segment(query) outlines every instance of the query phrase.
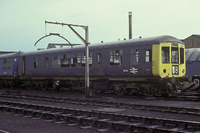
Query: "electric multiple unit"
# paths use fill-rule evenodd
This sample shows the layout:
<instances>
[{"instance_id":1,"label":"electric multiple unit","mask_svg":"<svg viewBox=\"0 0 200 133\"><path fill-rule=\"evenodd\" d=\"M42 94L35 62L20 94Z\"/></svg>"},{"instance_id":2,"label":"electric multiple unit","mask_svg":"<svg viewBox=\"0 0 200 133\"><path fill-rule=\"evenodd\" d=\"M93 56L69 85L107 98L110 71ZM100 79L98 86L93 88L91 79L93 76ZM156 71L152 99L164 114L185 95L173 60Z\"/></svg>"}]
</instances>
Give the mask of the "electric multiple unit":
<instances>
[{"instance_id":1,"label":"electric multiple unit","mask_svg":"<svg viewBox=\"0 0 200 133\"><path fill-rule=\"evenodd\" d=\"M185 57L185 46L181 41L171 36L158 36L160 37L133 39L109 43L91 44L89 46L89 59L90 87L93 92L112 90L118 94L130 93L145 94L149 96L160 95L167 93L172 97L177 90L176 86L180 84L186 72ZM0 55L0 83L1 87L18 87L23 86L30 89L35 88L47 89L52 88L59 89L64 88L75 89L84 89L85 79L85 65L86 61L85 52L85 46L69 48L60 48L19 53Z\"/></svg>"}]
</instances>

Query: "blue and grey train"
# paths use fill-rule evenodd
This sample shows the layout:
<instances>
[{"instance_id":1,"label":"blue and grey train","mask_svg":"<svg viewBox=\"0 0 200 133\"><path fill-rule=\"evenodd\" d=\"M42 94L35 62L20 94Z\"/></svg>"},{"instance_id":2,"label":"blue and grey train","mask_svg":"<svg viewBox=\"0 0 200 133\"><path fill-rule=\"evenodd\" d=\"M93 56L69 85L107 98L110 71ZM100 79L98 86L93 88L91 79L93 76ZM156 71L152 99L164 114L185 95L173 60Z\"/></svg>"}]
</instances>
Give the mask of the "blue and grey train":
<instances>
[{"instance_id":1,"label":"blue and grey train","mask_svg":"<svg viewBox=\"0 0 200 133\"><path fill-rule=\"evenodd\" d=\"M176 38L171 36L158 36L160 37L145 38L126 40L108 43L102 43L93 45L89 45L89 63L90 83L90 87L93 92L111 90L120 95L126 92L144 94L148 96L167 94L171 96L175 95L177 90L176 86L182 82L182 80L186 73L185 52L185 44ZM53 88L58 89L64 88L75 89L83 89L85 85L85 46L78 46L80 47L68 48L61 48L41 50L30 52L18 52L0 55L0 87L21 87L23 86L30 89L37 87L43 89Z\"/></svg>"},{"instance_id":2,"label":"blue and grey train","mask_svg":"<svg viewBox=\"0 0 200 133\"><path fill-rule=\"evenodd\" d=\"M186 76L189 77L191 83L193 80L194 84L192 87L190 87L192 91L199 91L200 93L200 86L199 82L200 78L200 70L199 72L200 64L200 48L189 48L191 49L187 49L185 50L186 54L186 60L187 72ZM196 87L197 88L192 88L194 85L196 85Z\"/></svg>"}]
</instances>

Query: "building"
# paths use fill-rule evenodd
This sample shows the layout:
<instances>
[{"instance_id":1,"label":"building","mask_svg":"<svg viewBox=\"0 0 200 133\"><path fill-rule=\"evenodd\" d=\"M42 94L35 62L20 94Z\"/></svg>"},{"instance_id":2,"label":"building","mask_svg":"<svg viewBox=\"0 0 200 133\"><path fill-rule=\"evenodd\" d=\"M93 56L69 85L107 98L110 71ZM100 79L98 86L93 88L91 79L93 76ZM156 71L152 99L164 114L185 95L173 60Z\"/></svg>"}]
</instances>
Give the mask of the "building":
<instances>
[{"instance_id":1,"label":"building","mask_svg":"<svg viewBox=\"0 0 200 133\"><path fill-rule=\"evenodd\" d=\"M194 34L190 36L185 39L181 40L182 41L185 43L185 48L200 48L200 35Z\"/></svg>"}]
</instances>

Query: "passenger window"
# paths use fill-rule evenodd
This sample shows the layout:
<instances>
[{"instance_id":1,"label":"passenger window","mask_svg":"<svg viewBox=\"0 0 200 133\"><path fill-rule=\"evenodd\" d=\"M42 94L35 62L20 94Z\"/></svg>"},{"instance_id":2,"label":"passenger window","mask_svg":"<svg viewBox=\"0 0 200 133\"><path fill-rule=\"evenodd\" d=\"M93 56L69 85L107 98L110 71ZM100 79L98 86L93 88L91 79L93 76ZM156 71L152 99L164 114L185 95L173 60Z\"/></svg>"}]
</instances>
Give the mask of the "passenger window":
<instances>
[{"instance_id":1,"label":"passenger window","mask_svg":"<svg viewBox=\"0 0 200 133\"><path fill-rule=\"evenodd\" d=\"M34 58L34 68L37 68L38 67L38 63L37 58Z\"/></svg>"},{"instance_id":2,"label":"passenger window","mask_svg":"<svg viewBox=\"0 0 200 133\"><path fill-rule=\"evenodd\" d=\"M139 50L137 49L131 49L130 52L130 65L137 65L139 60Z\"/></svg>"},{"instance_id":3,"label":"passenger window","mask_svg":"<svg viewBox=\"0 0 200 133\"><path fill-rule=\"evenodd\" d=\"M70 61L71 63L70 54L66 54L68 55L63 55L62 59L61 60L61 67L70 67Z\"/></svg>"},{"instance_id":4,"label":"passenger window","mask_svg":"<svg viewBox=\"0 0 200 133\"><path fill-rule=\"evenodd\" d=\"M48 57L45 57L45 67L46 67L50 66L48 64Z\"/></svg>"},{"instance_id":5,"label":"passenger window","mask_svg":"<svg viewBox=\"0 0 200 133\"><path fill-rule=\"evenodd\" d=\"M82 67L85 67L86 59L85 53L82 53Z\"/></svg>"},{"instance_id":6,"label":"passenger window","mask_svg":"<svg viewBox=\"0 0 200 133\"><path fill-rule=\"evenodd\" d=\"M113 50L111 51L110 52L110 65L122 65L122 53L123 55L122 50Z\"/></svg>"},{"instance_id":7,"label":"passenger window","mask_svg":"<svg viewBox=\"0 0 200 133\"><path fill-rule=\"evenodd\" d=\"M82 67L85 67L86 61L86 57L85 53L82 53L82 65L81 63ZM89 61L88 59L89 63L89 66L92 66L92 53L89 53Z\"/></svg>"},{"instance_id":8,"label":"passenger window","mask_svg":"<svg viewBox=\"0 0 200 133\"><path fill-rule=\"evenodd\" d=\"M61 65L60 60L60 56L58 55L53 55L52 58L52 68L56 68L60 67L60 63Z\"/></svg>"},{"instance_id":9,"label":"passenger window","mask_svg":"<svg viewBox=\"0 0 200 133\"><path fill-rule=\"evenodd\" d=\"M92 53L89 53L89 66L92 66Z\"/></svg>"},{"instance_id":10,"label":"passenger window","mask_svg":"<svg viewBox=\"0 0 200 133\"><path fill-rule=\"evenodd\" d=\"M100 64L102 63L102 54L101 53L97 53L97 63Z\"/></svg>"},{"instance_id":11,"label":"passenger window","mask_svg":"<svg viewBox=\"0 0 200 133\"><path fill-rule=\"evenodd\" d=\"M76 66L80 66L81 64L81 54L79 52L77 55L77 62Z\"/></svg>"},{"instance_id":12,"label":"passenger window","mask_svg":"<svg viewBox=\"0 0 200 133\"><path fill-rule=\"evenodd\" d=\"M3 68L2 66L3 70L7 70L7 60L3 60Z\"/></svg>"},{"instance_id":13,"label":"passenger window","mask_svg":"<svg viewBox=\"0 0 200 133\"><path fill-rule=\"evenodd\" d=\"M71 67L76 67L77 61L77 54L71 54Z\"/></svg>"},{"instance_id":14,"label":"passenger window","mask_svg":"<svg viewBox=\"0 0 200 133\"><path fill-rule=\"evenodd\" d=\"M169 47L162 47L162 63L169 63Z\"/></svg>"},{"instance_id":15,"label":"passenger window","mask_svg":"<svg viewBox=\"0 0 200 133\"><path fill-rule=\"evenodd\" d=\"M136 62L138 65L139 55L139 51L140 50L136 49Z\"/></svg>"},{"instance_id":16,"label":"passenger window","mask_svg":"<svg viewBox=\"0 0 200 133\"><path fill-rule=\"evenodd\" d=\"M10 70L11 68L11 59L8 59L7 62L7 69Z\"/></svg>"},{"instance_id":17,"label":"passenger window","mask_svg":"<svg viewBox=\"0 0 200 133\"><path fill-rule=\"evenodd\" d=\"M172 47L171 50L171 59L172 63L179 63L179 61L178 48L176 47Z\"/></svg>"},{"instance_id":18,"label":"passenger window","mask_svg":"<svg viewBox=\"0 0 200 133\"><path fill-rule=\"evenodd\" d=\"M146 50L145 54L146 52L145 57L145 62L151 62L151 50Z\"/></svg>"}]
</instances>

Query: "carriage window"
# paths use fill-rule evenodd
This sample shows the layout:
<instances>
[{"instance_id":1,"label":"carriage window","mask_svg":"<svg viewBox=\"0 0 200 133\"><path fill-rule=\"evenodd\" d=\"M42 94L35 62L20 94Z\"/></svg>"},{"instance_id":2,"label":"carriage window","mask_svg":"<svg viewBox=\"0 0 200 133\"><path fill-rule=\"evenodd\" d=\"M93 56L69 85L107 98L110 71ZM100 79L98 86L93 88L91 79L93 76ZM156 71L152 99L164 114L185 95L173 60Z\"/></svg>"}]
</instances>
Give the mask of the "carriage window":
<instances>
[{"instance_id":1,"label":"carriage window","mask_svg":"<svg viewBox=\"0 0 200 133\"><path fill-rule=\"evenodd\" d=\"M7 66L10 71L11 68L11 59L8 59L7 62Z\"/></svg>"},{"instance_id":2,"label":"carriage window","mask_svg":"<svg viewBox=\"0 0 200 133\"><path fill-rule=\"evenodd\" d=\"M81 64L81 54L79 52L77 55L77 61L76 66L80 66Z\"/></svg>"},{"instance_id":3,"label":"carriage window","mask_svg":"<svg viewBox=\"0 0 200 133\"><path fill-rule=\"evenodd\" d=\"M101 53L97 53L97 63L100 64L102 63L102 54Z\"/></svg>"},{"instance_id":4,"label":"carriage window","mask_svg":"<svg viewBox=\"0 0 200 133\"><path fill-rule=\"evenodd\" d=\"M176 47L172 47L171 50L171 59L172 63L179 63L179 61L178 48Z\"/></svg>"},{"instance_id":5,"label":"carriage window","mask_svg":"<svg viewBox=\"0 0 200 133\"><path fill-rule=\"evenodd\" d=\"M71 57L70 59L70 54L66 54L68 55L63 55L61 61L61 67L70 67Z\"/></svg>"},{"instance_id":6,"label":"carriage window","mask_svg":"<svg viewBox=\"0 0 200 133\"><path fill-rule=\"evenodd\" d=\"M92 53L89 53L89 66L92 66Z\"/></svg>"},{"instance_id":7,"label":"carriage window","mask_svg":"<svg viewBox=\"0 0 200 133\"><path fill-rule=\"evenodd\" d=\"M122 63L122 53L123 55L122 50L113 50L111 51L110 52L110 65L121 65Z\"/></svg>"},{"instance_id":8,"label":"carriage window","mask_svg":"<svg viewBox=\"0 0 200 133\"><path fill-rule=\"evenodd\" d=\"M136 49L136 62L138 65L139 55L139 51L140 50Z\"/></svg>"},{"instance_id":9,"label":"carriage window","mask_svg":"<svg viewBox=\"0 0 200 133\"><path fill-rule=\"evenodd\" d=\"M184 64L184 55L185 51L184 53L184 48L180 48L180 63L183 64Z\"/></svg>"},{"instance_id":10,"label":"carriage window","mask_svg":"<svg viewBox=\"0 0 200 133\"><path fill-rule=\"evenodd\" d=\"M85 67L86 59L85 53L82 53L82 67Z\"/></svg>"},{"instance_id":11,"label":"carriage window","mask_svg":"<svg viewBox=\"0 0 200 133\"><path fill-rule=\"evenodd\" d=\"M71 67L76 67L77 61L77 54L71 54Z\"/></svg>"},{"instance_id":12,"label":"carriage window","mask_svg":"<svg viewBox=\"0 0 200 133\"><path fill-rule=\"evenodd\" d=\"M82 65L81 63L82 67L85 67L86 59L86 57L85 53L82 53ZM92 53L89 53L89 61L88 59L89 62L89 66L92 66Z\"/></svg>"},{"instance_id":13,"label":"carriage window","mask_svg":"<svg viewBox=\"0 0 200 133\"><path fill-rule=\"evenodd\" d=\"M53 55L52 58L52 68L56 68L60 67L60 63L61 65L60 60L60 56L56 55Z\"/></svg>"},{"instance_id":14,"label":"carriage window","mask_svg":"<svg viewBox=\"0 0 200 133\"><path fill-rule=\"evenodd\" d=\"M130 52L130 65L137 65L138 64L139 56L139 50L137 49L131 49Z\"/></svg>"},{"instance_id":15,"label":"carriage window","mask_svg":"<svg viewBox=\"0 0 200 133\"><path fill-rule=\"evenodd\" d=\"M45 67L46 67L50 66L48 64L48 57L45 57Z\"/></svg>"},{"instance_id":16,"label":"carriage window","mask_svg":"<svg viewBox=\"0 0 200 133\"><path fill-rule=\"evenodd\" d=\"M38 67L38 63L37 58L34 58L34 68L37 68Z\"/></svg>"},{"instance_id":17,"label":"carriage window","mask_svg":"<svg viewBox=\"0 0 200 133\"><path fill-rule=\"evenodd\" d=\"M162 63L169 63L169 47L162 47Z\"/></svg>"},{"instance_id":18,"label":"carriage window","mask_svg":"<svg viewBox=\"0 0 200 133\"><path fill-rule=\"evenodd\" d=\"M11 68L11 59L9 59L5 60L7 59L3 60L2 69L5 70L10 70Z\"/></svg>"},{"instance_id":19,"label":"carriage window","mask_svg":"<svg viewBox=\"0 0 200 133\"><path fill-rule=\"evenodd\" d=\"M151 62L151 50L146 50L145 61L146 62Z\"/></svg>"},{"instance_id":20,"label":"carriage window","mask_svg":"<svg viewBox=\"0 0 200 133\"><path fill-rule=\"evenodd\" d=\"M3 70L7 70L7 60L3 60L3 67L2 65Z\"/></svg>"}]
</instances>

